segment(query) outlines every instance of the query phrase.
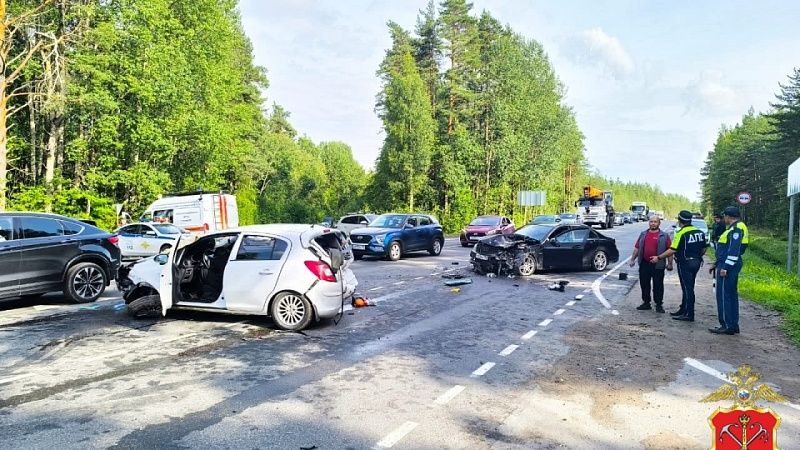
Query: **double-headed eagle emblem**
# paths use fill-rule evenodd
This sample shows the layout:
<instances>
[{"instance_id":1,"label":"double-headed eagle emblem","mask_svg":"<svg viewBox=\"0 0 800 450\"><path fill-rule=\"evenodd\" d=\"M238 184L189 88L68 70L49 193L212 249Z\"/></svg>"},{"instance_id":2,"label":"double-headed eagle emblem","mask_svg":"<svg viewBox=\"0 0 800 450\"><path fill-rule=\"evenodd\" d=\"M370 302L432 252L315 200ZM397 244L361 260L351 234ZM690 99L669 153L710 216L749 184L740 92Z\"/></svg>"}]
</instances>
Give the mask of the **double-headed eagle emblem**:
<instances>
[{"instance_id":1,"label":"double-headed eagle emblem","mask_svg":"<svg viewBox=\"0 0 800 450\"><path fill-rule=\"evenodd\" d=\"M787 402L787 399L776 392L773 388L765 384L754 385L762 378L760 374L753 371L751 367L745 364L740 366L735 372L731 372L727 376L731 383L727 383L701 400L701 402L715 402L729 400L734 400L733 408L757 408L756 402L760 400L777 403L782 403Z\"/></svg>"}]
</instances>

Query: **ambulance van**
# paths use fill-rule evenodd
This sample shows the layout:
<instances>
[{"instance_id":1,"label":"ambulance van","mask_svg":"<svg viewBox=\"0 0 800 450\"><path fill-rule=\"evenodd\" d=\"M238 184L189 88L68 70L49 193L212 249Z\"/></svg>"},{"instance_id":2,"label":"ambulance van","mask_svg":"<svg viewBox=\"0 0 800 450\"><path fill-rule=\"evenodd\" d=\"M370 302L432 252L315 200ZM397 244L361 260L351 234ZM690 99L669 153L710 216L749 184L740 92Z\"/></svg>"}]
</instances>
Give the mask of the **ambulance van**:
<instances>
[{"instance_id":1,"label":"ambulance van","mask_svg":"<svg viewBox=\"0 0 800 450\"><path fill-rule=\"evenodd\" d=\"M170 223L185 230L195 233L215 232L239 226L238 208L235 196L227 193L204 193L199 192L173 195L158 199L151 204L140 218L142 222Z\"/></svg>"}]
</instances>

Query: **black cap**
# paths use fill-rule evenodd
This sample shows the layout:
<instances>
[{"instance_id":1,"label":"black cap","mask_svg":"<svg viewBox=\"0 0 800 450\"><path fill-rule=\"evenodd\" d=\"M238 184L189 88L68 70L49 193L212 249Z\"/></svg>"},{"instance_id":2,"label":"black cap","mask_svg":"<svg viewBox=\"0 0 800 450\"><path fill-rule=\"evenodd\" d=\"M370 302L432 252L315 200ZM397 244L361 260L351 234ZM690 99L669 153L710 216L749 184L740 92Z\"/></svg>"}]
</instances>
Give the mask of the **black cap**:
<instances>
[{"instance_id":1,"label":"black cap","mask_svg":"<svg viewBox=\"0 0 800 450\"><path fill-rule=\"evenodd\" d=\"M723 216L728 216L736 218L740 217L740 212L738 207L732 206L728 206L730 207L726 207L723 211Z\"/></svg>"},{"instance_id":2,"label":"black cap","mask_svg":"<svg viewBox=\"0 0 800 450\"><path fill-rule=\"evenodd\" d=\"M677 219L684 222L690 222L693 218L693 213L687 210L684 210L679 213Z\"/></svg>"}]
</instances>

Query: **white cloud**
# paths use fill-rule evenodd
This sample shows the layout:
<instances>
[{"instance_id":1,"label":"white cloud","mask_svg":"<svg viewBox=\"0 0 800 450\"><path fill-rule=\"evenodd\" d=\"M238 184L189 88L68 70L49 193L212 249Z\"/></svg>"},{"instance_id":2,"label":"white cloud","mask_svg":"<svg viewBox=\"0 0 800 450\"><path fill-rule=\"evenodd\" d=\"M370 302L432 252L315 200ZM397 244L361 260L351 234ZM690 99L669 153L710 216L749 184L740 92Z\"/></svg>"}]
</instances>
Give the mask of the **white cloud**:
<instances>
[{"instance_id":1,"label":"white cloud","mask_svg":"<svg viewBox=\"0 0 800 450\"><path fill-rule=\"evenodd\" d=\"M707 70L701 73L699 77L689 83L685 91L684 97L687 103L687 111L708 112L722 113L734 111L739 111L741 107L737 93L723 82L722 72Z\"/></svg>"},{"instance_id":2,"label":"white cloud","mask_svg":"<svg viewBox=\"0 0 800 450\"><path fill-rule=\"evenodd\" d=\"M599 65L610 72L615 78L623 78L634 73L636 65L632 57L617 38L609 35L599 27L583 31L573 38L570 46L572 50L568 52L576 59L582 62L587 61Z\"/></svg>"}]
</instances>

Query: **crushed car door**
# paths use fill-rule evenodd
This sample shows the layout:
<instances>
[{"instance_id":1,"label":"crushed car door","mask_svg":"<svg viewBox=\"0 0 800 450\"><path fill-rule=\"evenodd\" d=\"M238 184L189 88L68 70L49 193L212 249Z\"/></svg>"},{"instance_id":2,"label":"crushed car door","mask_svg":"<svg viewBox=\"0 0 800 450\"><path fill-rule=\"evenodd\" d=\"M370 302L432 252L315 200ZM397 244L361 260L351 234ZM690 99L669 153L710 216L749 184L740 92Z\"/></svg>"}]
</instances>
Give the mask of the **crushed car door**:
<instances>
[{"instance_id":1,"label":"crushed car door","mask_svg":"<svg viewBox=\"0 0 800 450\"><path fill-rule=\"evenodd\" d=\"M272 296L284 263L288 254L289 242L277 237L258 234L243 234L240 238L225 269L223 277L223 294L225 301L226 309L230 311L257 312L265 310L268 299Z\"/></svg>"},{"instance_id":2,"label":"crushed car door","mask_svg":"<svg viewBox=\"0 0 800 450\"><path fill-rule=\"evenodd\" d=\"M158 255L157 258L165 258L165 263L163 264L159 282L159 296L162 307L162 315L166 315L167 310L171 309L173 302L173 298L177 296L175 291L179 288L180 282L180 271L177 266L176 256L180 247L185 247L186 243L183 239L179 239L166 255ZM188 240L193 241L197 238L193 237ZM182 246L178 244L185 244Z\"/></svg>"}]
</instances>

